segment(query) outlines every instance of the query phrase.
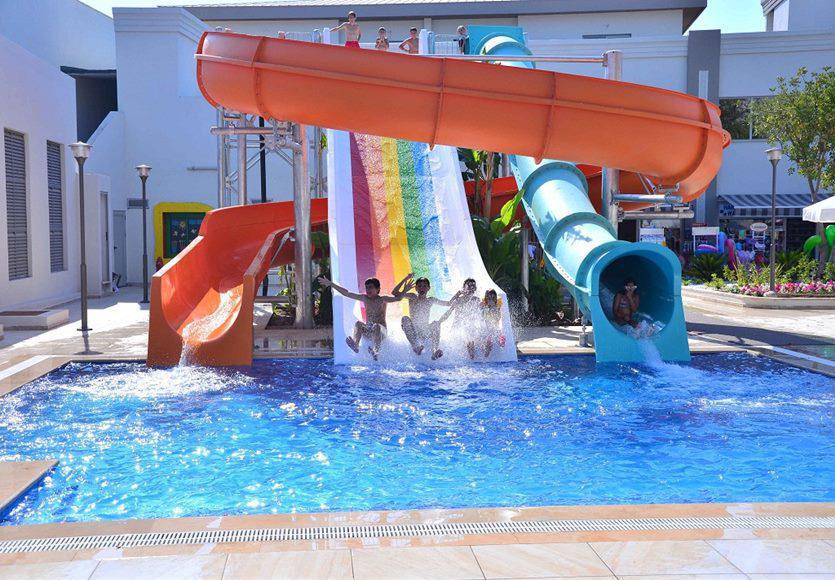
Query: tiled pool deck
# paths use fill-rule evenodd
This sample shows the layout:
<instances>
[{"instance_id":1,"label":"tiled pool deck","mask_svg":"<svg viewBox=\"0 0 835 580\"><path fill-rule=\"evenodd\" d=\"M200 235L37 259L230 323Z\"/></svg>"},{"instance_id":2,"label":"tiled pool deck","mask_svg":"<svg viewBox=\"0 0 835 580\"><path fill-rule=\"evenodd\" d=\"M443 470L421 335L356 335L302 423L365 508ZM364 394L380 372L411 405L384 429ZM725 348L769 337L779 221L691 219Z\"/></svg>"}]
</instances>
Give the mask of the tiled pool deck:
<instances>
[{"instance_id":1,"label":"tiled pool deck","mask_svg":"<svg viewBox=\"0 0 835 580\"><path fill-rule=\"evenodd\" d=\"M835 578L835 527L783 527L739 528L719 523L702 529L679 529L490 533L449 533L425 535L375 535L373 527L350 539L202 542L189 535L189 543L124 546L109 535L228 530L494 522L521 522L549 520L631 520L643 518L737 518L770 516L835 518L834 503L780 504L775 503L600 506L372 512L140 520L0 527L0 542L25 539L104 535L99 548L75 549L18 550L0 554L0 578L443 578L643 577L648 578L784 578ZM138 305L138 290L126 288L120 296L91 301L90 323L94 330L86 338L77 333L78 305L70 305L70 324L46 332L8 331L0 347L0 396L72 360L140 360L146 351L147 311ZM835 336L835 316L832 312L756 313L690 300L686 303L691 348L695 353L743 348L835 376L831 361ZM288 346L300 355L327 354L327 335L320 332L259 332L256 337L258 357L283 354ZM520 338L519 351L528 354L592 353L577 346L578 328L527 329Z\"/></svg>"}]
</instances>

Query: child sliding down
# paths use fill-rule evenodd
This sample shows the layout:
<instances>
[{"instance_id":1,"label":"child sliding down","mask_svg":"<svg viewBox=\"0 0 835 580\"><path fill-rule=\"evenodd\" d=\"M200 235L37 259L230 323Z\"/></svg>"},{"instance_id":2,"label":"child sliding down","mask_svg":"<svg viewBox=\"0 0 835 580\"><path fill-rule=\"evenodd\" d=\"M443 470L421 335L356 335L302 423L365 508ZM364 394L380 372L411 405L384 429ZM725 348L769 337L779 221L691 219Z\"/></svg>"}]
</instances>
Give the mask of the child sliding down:
<instances>
[{"instance_id":1,"label":"child sliding down","mask_svg":"<svg viewBox=\"0 0 835 580\"><path fill-rule=\"evenodd\" d=\"M442 323L450 316L454 314L454 323L457 329L461 329L472 328L474 323L477 330L480 326L480 302L475 293L477 288L475 279L469 278L464 281L462 289L454 295L450 302L451 306L437 322L438 326ZM474 359L476 354L475 337L471 334L465 338L465 343L470 359Z\"/></svg>"},{"instance_id":2,"label":"child sliding down","mask_svg":"<svg viewBox=\"0 0 835 580\"><path fill-rule=\"evenodd\" d=\"M346 343L355 353L359 352L360 342L362 338L373 343L367 348L373 359L377 360L381 345L386 335L386 312L388 303L398 302L402 299L401 295L414 288L414 283L410 279L411 274L398 283L393 290L393 295L380 295L380 281L376 278L370 278L365 281L365 294L354 293L344 288L324 277L319 278L320 285L329 286L344 296L361 302L365 305L366 315L366 322L357 321L354 327L353 335L346 338Z\"/></svg>"},{"instance_id":3,"label":"child sliding down","mask_svg":"<svg viewBox=\"0 0 835 580\"><path fill-rule=\"evenodd\" d=\"M502 320L501 305L496 291L491 289L486 291L484 298L481 304L481 309L483 329L482 331L484 340L484 354L485 358L489 357L493 347L494 340L499 344L500 348L504 348L506 342L506 338L502 332Z\"/></svg>"},{"instance_id":4,"label":"child sliding down","mask_svg":"<svg viewBox=\"0 0 835 580\"><path fill-rule=\"evenodd\" d=\"M428 296L431 285L427 278L422 277L412 282L414 274L410 272L404 280L407 286L413 286L417 293L409 292L407 288L401 291L393 290L393 296L406 298L409 302L410 316L402 316L401 323L404 332L412 348L417 355L421 355L426 341L431 341L432 355L432 360L436 360L442 356L444 352L439 348L440 336L440 321L430 322L431 309L433 305L448 305L452 302Z\"/></svg>"}]
</instances>

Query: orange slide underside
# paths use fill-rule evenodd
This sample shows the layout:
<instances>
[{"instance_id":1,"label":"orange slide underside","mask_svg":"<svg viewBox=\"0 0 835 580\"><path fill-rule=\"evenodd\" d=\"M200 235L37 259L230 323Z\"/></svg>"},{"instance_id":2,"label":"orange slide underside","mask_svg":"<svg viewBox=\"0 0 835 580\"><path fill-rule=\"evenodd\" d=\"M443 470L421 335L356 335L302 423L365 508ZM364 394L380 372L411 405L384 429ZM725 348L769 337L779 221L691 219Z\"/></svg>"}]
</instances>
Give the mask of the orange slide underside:
<instances>
[{"instance_id":1,"label":"orange slide underside","mask_svg":"<svg viewBox=\"0 0 835 580\"><path fill-rule=\"evenodd\" d=\"M276 202L226 208L209 212L202 223L198 237L182 252L153 276L151 287L151 306L149 332L148 365L164 366L178 364L184 347L188 350L189 362L217 366L250 364L252 357L254 300L260 284L270 267L293 262L295 247L291 240L281 245L285 233L294 226L293 202ZM313 199L311 206L311 220L314 228L327 227L327 199Z\"/></svg>"},{"instance_id":2,"label":"orange slide underside","mask_svg":"<svg viewBox=\"0 0 835 580\"><path fill-rule=\"evenodd\" d=\"M679 186L678 194L687 202L702 194L720 169L723 147L729 143L729 135L722 129L718 106L690 95L652 87L582 76L451 59L424 57L223 32L206 32L198 45L198 83L208 102L238 111L313 125L422 142L457 146L606 167L642 174L661 187Z\"/></svg>"}]
</instances>

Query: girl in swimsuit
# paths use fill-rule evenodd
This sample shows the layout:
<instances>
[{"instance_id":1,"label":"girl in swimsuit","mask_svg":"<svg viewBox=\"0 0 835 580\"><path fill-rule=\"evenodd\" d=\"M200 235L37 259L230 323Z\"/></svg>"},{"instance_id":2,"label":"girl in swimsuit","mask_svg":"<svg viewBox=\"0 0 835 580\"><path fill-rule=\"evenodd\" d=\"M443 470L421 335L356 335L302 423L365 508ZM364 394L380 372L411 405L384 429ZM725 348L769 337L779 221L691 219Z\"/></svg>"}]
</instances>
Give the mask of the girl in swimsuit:
<instances>
[{"instance_id":1,"label":"girl in swimsuit","mask_svg":"<svg viewBox=\"0 0 835 580\"><path fill-rule=\"evenodd\" d=\"M493 347L494 338L502 349L506 343L506 338L502 333L502 321L501 304L499 301L496 290L491 289L486 291L481 307L484 341L485 339L484 352L485 358L489 357Z\"/></svg>"},{"instance_id":2,"label":"girl in swimsuit","mask_svg":"<svg viewBox=\"0 0 835 580\"><path fill-rule=\"evenodd\" d=\"M628 325L634 328L638 327L638 322L634 318L640 304L640 298L637 293L637 287L633 279L627 279L624 283L624 291L616 294L612 308L614 317L616 324L623 326Z\"/></svg>"}]
</instances>

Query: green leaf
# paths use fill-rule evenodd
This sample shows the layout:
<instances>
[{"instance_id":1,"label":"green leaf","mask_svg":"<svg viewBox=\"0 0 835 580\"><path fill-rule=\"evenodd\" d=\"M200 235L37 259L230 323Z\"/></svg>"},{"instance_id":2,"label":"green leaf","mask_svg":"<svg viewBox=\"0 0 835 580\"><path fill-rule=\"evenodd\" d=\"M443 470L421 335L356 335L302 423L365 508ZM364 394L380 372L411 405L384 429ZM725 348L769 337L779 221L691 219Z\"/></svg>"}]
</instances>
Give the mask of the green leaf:
<instances>
[{"instance_id":1,"label":"green leaf","mask_svg":"<svg viewBox=\"0 0 835 580\"><path fill-rule=\"evenodd\" d=\"M523 195L523 191L520 190L513 198L504 204L497 219L501 222L504 228L508 227L514 218Z\"/></svg>"}]
</instances>

